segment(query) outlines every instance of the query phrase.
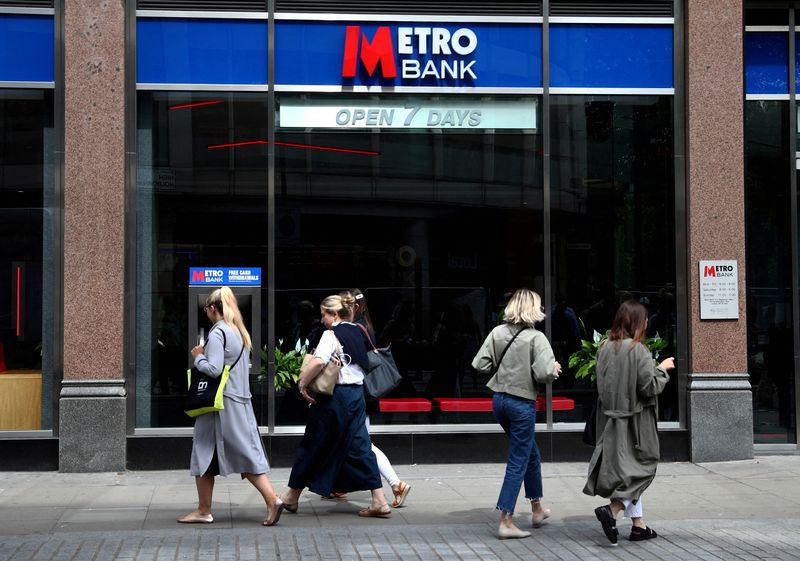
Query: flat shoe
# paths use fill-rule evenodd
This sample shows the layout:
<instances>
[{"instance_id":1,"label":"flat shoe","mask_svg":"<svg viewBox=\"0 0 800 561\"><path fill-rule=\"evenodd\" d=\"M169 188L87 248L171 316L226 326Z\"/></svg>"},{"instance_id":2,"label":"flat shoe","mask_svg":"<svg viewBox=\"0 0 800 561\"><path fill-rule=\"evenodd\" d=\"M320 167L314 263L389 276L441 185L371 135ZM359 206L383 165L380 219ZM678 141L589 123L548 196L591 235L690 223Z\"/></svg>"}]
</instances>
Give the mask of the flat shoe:
<instances>
[{"instance_id":1,"label":"flat shoe","mask_svg":"<svg viewBox=\"0 0 800 561\"><path fill-rule=\"evenodd\" d=\"M269 512L270 510L268 507L268 516L262 523L263 526L272 526L277 524L283 511L286 505L279 499L274 512Z\"/></svg>"},{"instance_id":2,"label":"flat shoe","mask_svg":"<svg viewBox=\"0 0 800 561\"><path fill-rule=\"evenodd\" d=\"M398 490L395 492L393 488L394 500L391 505L392 507L397 508L402 506L409 493L411 488L410 484L406 483L407 482L401 480L398 485Z\"/></svg>"},{"instance_id":3,"label":"flat shoe","mask_svg":"<svg viewBox=\"0 0 800 561\"><path fill-rule=\"evenodd\" d=\"M632 526L629 538L630 541L642 541L655 538L657 537L657 533L651 528L647 527L643 529L635 526Z\"/></svg>"},{"instance_id":4,"label":"flat shoe","mask_svg":"<svg viewBox=\"0 0 800 561\"><path fill-rule=\"evenodd\" d=\"M617 545L618 535L618 531L616 527L616 521L613 515L613 511L609 505L606 505L599 507L594 510L596 517L600 522L604 533L608 539L613 545Z\"/></svg>"},{"instance_id":5,"label":"flat shoe","mask_svg":"<svg viewBox=\"0 0 800 561\"><path fill-rule=\"evenodd\" d=\"M321 496L321 500L334 501L347 501L347 493L334 492L329 495Z\"/></svg>"},{"instance_id":6,"label":"flat shoe","mask_svg":"<svg viewBox=\"0 0 800 561\"><path fill-rule=\"evenodd\" d=\"M532 533L515 527L511 528L504 526L499 526L497 535L499 539L517 539L529 537Z\"/></svg>"},{"instance_id":7,"label":"flat shoe","mask_svg":"<svg viewBox=\"0 0 800 561\"><path fill-rule=\"evenodd\" d=\"M549 518L551 514L551 509L544 509L538 512L533 512L532 517L532 527L536 528L540 527L543 523L545 519Z\"/></svg>"},{"instance_id":8,"label":"flat shoe","mask_svg":"<svg viewBox=\"0 0 800 561\"><path fill-rule=\"evenodd\" d=\"M213 516L211 514L203 515L191 513L177 519L177 522L187 524L209 524L214 522Z\"/></svg>"},{"instance_id":9,"label":"flat shoe","mask_svg":"<svg viewBox=\"0 0 800 561\"><path fill-rule=\"evenodd\" d=\"M363 517L371 517L388 518L392 516L391 510L388 504L384 504L378 507L371 507L363 509L358 512L358 516Z\"/></svg>"}]
</instances>

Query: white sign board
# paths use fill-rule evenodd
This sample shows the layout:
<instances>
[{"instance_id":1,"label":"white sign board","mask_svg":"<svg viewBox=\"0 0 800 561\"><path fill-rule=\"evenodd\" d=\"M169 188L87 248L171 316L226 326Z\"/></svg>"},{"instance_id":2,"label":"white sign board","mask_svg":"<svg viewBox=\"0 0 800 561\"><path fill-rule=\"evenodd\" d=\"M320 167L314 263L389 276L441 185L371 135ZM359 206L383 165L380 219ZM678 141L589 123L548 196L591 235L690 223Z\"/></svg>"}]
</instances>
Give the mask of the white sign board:
<instances>
[{"instance_id":1,"label":"white sign board","mask_svg":"<svg viewBox=\"0 0 800 561\"><path fill-rule=\"evenodd\" d=\"M327 100L281 99L279 113L279 127L283 129L291 128L362 129L513 129L536 129L536 99L497 100L485 101L478 99L428 100L427 99L390 101L365 98L340 99Z\"/></svg>"},{"instance_id":2,"label":"white sign board","mask_svg":"<svg viewBox=\"0 0 800 561\"><path fill-rule=\"evenodd\" d=\"M715 319L739 319L738 274L737 260L710 260L699 262L700 310L700 320Z\"/></svg>"}]
</instances>

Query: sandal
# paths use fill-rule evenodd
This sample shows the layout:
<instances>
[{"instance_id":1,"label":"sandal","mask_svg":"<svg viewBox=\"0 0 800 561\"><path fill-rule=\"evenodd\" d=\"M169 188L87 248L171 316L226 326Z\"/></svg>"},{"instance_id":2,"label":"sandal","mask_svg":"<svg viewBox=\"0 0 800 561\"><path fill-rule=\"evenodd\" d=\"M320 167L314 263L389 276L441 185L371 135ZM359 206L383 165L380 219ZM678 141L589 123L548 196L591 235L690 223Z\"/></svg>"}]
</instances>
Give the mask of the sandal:
<instances>
[{"instance_id":1,"label":"sandal","mask_svg":"<svg viewBox=\"0 0 800 561\"><path fill-rule=\"evenodd\" d=\"M283 494L279 496L279 500L281 500L283 507L283 509L290 513L297 513L298 509L298 502L291 503L287 501Z\"/></svg>"},{"instance_id":2,"label":"sandal","mask_svg":"<svg viewBox=\"0 0 800 561\"><path fill-rule=\"evenodd\" d=\"M363 509L358 512L358 516L363 517L369 517L390 518L392 514L391 510L388 504L385 503L377 507L370 507Z\"/></svg>"},{"instance_id":3,"label":"sandal","mask_svg":"<svg viewBox=\"0 0 800 561\"><path fill-rule=\"evenodd\" d=\"M333 492L328 495L320 496L321 500L334 501L347 501L347 493L339 492Z\"/></svg>"},{"instance_id":4,"label":"sandal","mask_svg":"<svg viewBox=\"0 0 800 561\"><path fill-rule=\"evenodd\" d=\"M409 493L411 488L410 484L406 483L405 481L401 480L398 484L398 488L396 491L393 487L394 500L391 504L392 507L397 508L401 507L406 499Z\"/></svg>"}]
</instances>

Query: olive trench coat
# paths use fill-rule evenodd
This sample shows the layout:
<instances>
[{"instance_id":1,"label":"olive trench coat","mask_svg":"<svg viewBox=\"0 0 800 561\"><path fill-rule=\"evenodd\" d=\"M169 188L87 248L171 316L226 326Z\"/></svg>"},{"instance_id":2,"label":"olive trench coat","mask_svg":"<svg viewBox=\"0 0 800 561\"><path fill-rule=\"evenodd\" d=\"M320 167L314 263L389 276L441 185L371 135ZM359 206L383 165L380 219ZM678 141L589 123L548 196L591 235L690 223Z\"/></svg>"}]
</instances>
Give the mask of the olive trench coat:
<instances>
[{"instance_id":1,"label":"olive trench coat","mask_svg":"<svg viewBox=\"0 0 800 561\"><path fill-rule=\"evenodd\" d=\"M663 390L669 379L667 372L657 366L650 353L644 345L626 339L617 347L614 342L605 342L599 350L597 357L597 381L599 394L596 423L597 436L596 445L589 466L588 480L582 492L590 495L597 495L607 498L623 498L637 501L655 477L660 451L657 429L657 397Z\"/></svg>"}]
</instances>

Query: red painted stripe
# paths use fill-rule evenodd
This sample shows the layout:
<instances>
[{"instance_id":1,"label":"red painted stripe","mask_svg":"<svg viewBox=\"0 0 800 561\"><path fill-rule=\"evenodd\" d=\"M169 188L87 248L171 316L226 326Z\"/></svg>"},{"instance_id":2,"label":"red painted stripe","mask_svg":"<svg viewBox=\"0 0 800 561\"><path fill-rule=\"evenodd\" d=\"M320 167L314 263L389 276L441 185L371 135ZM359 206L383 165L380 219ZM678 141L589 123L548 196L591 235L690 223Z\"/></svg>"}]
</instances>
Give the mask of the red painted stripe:
<instances>
[{"instance_id":1,"label":"red painted stripe","mask_svg":"<svg viewBox=\"0 0 800 561\"><path fill-rule=\"evenodd\" d=\"M276 141L275 144L280 146L301 148L317 150L338 152L365 155L378 155L381 153L374 151L370 151L351 149L323 146L291 143Z\"/></svg>"},{"instance_id":2,"label":"red painted stripe","mask_svg":"<svg viewBox=\"0 0 800 561\"><path fill-rule=\"evenodd\" d=\"M275 145L287 147L298 148L346 153L362 155L371 155L373 156L381 154L379 152L326 146L303 144L276 141ZM208 149L215 149L237 147L251 145L263 145L269 142L265 140L256 140L252 141L246 141L207 146Z\"/></svg>"},{"instance_id":3,"label":"red painted stripe","mask_svg":"<svg viewBox=\"0 0 800 561\"><path fill-rule=\"evenodd\" d=\"M199 102L170 106L168 110L175 110L188 108L192 108L204 106L220 104L225 102L225 100L212 100L214 101Z\"/></svg>"},{"instance_id":4,"label":"red painted stripe","mask_svg":"<svg viewBox=\"0 0 800 561\"><path fill-rule=\"evenodd\" d=\"M253 141L246 141L233 143L229 143L216 145L210 145L206 148L211 149L215 149L235 147L251 145L259 145L268 144L267 140L257 140Z\"/></svg>"}]
</instances>

